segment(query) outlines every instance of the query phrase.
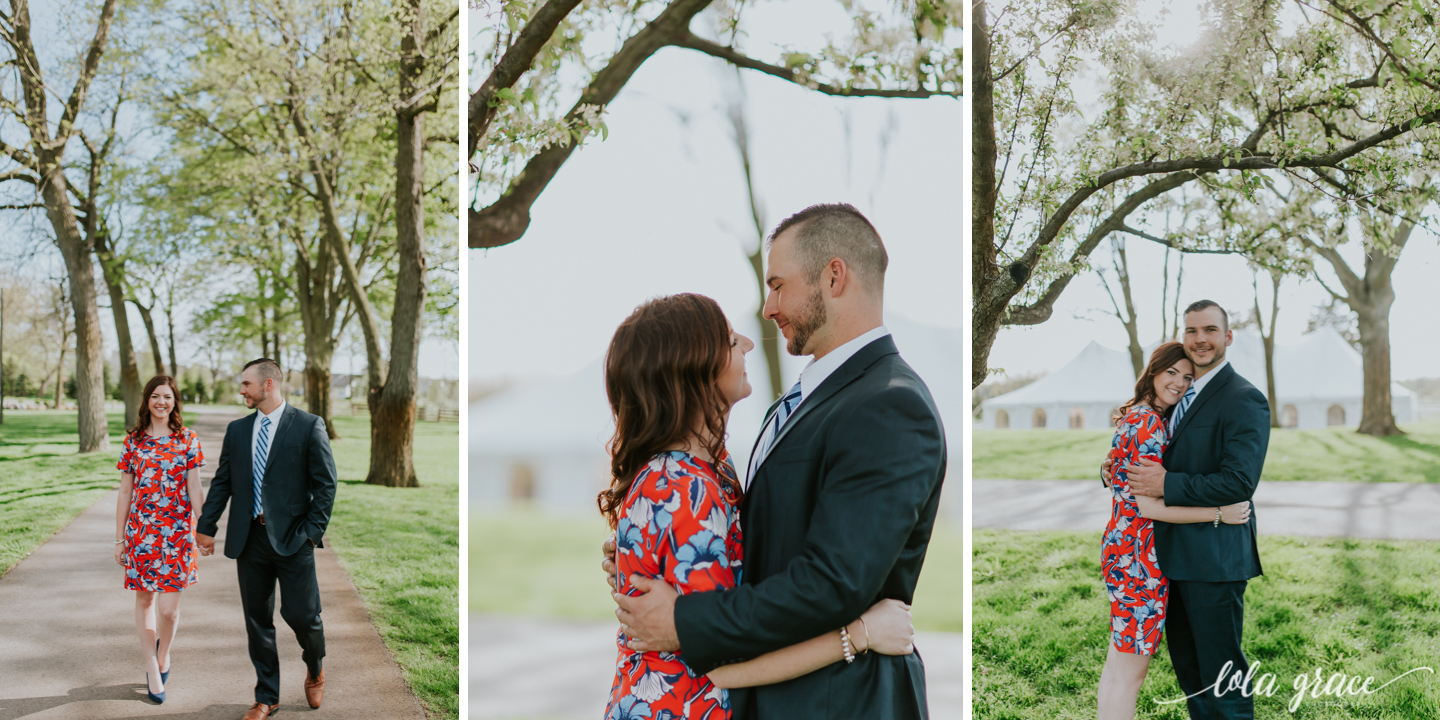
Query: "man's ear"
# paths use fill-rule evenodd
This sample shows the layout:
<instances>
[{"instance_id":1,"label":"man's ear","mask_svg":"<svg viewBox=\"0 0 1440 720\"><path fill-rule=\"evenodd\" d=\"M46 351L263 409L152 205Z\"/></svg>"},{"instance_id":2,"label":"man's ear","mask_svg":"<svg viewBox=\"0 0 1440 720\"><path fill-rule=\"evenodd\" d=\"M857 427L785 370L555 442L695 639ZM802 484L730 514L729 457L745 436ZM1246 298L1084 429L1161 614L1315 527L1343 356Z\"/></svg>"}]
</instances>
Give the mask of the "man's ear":
<instances>
[{"instance_id":1,"label":"man's ear","mask_svg":"<svg viewBox=\"0 0 1440 720\"><path fill-rule=\"evenodd\" d=\"M831 297L838 297L844 290L846 285L850 279L848 269L843 259L839 258L833 258L827 266L827 274L829 277L829 289Z\"/></svg>"}]
</instances>

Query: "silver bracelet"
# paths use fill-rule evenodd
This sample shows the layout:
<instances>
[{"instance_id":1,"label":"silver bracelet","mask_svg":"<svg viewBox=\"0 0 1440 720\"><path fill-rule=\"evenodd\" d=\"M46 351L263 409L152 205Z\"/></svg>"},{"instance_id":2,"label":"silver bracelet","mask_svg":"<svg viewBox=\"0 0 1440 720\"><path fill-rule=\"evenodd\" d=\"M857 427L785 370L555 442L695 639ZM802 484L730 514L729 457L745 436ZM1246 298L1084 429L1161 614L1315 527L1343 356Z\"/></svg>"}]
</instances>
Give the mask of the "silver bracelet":
<instances>
[{"instance_id":1,"label":"silver bracelet","mask_svg":"<svg viewBox=\"0 0 1440 720\"><path fill-rule=\"evenodd\" d=\"M1217 528L1221 521L1221 510L1218 506L1215 511L1215 517L1213 526Z\"/></svg>"},{"instance_id":2,"label":"silver bracelet","mask_svg":"<svg viewBox=\"0 0 1440 720\"><path fill-rule=\"evenodd\" d=\"M842 653L847 664L854 662L854 656L848 632L846 628L842 626L840 630L842 645Z\"/></svg>"}]
</instances>

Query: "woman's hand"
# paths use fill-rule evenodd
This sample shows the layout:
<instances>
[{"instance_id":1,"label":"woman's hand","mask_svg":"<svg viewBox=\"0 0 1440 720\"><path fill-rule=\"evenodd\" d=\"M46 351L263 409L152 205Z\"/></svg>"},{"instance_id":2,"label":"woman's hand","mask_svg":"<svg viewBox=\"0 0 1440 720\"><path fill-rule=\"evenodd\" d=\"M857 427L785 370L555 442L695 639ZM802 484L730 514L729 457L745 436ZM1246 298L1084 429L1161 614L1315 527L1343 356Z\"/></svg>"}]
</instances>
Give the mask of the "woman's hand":
<instances>
[{"instance_id":1,"label":"woman's hand","mask_svg":"<svg viewBox=\"0 0 1440 720\"><path fill-rule=\"evenodd\" d=\"M116 562L123 567L125 564L123 555L125 547L125 542L114 543L114 557Z\"/></svg>"},{"instance_id":2,"label":"woman's hand","mask_svg":"<svg viewBox=\"0 0 1440 720\"><path fill-rule=\"evenodd\" d=\"M1221 521L1226 524L1244 524L1248 523L1250 516L1251 503L1247 500L1242 502L1221 507Z\"/></svg>"},{"instance_id":3,"label":"woman's hand","mask_svg":"<svg viewBox=\"0 0 1440 720\"><path fill-rule=\"evenodd\" d=\"M884 655L907 655L913 653L914 628L911 619L910 606L898 600L886 599L874 605L861 616L861 620L846 626L857 652L871 650Z\"/></svg>"}]
</instances>

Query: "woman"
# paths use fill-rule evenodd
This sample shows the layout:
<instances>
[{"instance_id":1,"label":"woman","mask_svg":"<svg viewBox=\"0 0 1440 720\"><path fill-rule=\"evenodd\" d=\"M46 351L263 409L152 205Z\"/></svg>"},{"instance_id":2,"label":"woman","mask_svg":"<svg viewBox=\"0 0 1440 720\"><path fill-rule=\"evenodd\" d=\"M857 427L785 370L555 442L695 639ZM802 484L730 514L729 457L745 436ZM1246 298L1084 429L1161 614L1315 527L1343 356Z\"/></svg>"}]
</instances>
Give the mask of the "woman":
<instances>
[{"instance_id":1,"label":"woman","mask_svg":"<svg viewBox=\"0 0 1440 720\"><path fill-rule=\"evenodd\" d=\"M193 535L194 523L204 500L197 470L205 463L198 436L182 424L180 394L173 378L161 375L150 379L142 394L143 401L134 429L126 436L120 462L121 482L116 515L115 561L125 568L125 589L136 591L135 619L142 650L149 699L162 704L170 671L169 652L177 627L180 592L197 581L197 560Z\"/></svg>"},{"instance_id":2,"label":"woman","mask_svg":"<svg viewBox=\"0 0 1440 720\"><path fill-rule=\"evenodd\" d=\"M1166 506L1162 498L1133 495L1129 489L1127 467L1143 458L1160 462L1169 439L1166 421L1193 381L1194 369L1180 342L1168 342L1157 347L1136 383L1134 396L1116 411L1117 426L1110 455L1113 470L1112 511L1102 545L1102 571L1111 607L1111 640L1098 691L1099 717L1103 720L1132 720L1138 695L1164 625L1168 583L1158 566L1154 547L1153 520L1176 523L1222 522L1239 525L1249 521L1249 501L1218 508Z\"/></svg>"},{"instance_id":3,"label":"woman","mask_svg":"<svg viewBox=\"0 0 1440 720\"><path fill-rule=\"evenodd\" d=\"M617 428L611 442L612 486L597 497L600 510L616 531L618 591L638 595L630 580L637 575L665 580L664 593L672 587L681 594L733 588L740 582L742 549L737 507L742 492L724 445L726 422L732 405L752 392L744 368L744 357L754 346L750 340L734 332L715 301L699 295L685 294L655 299L639 307L616 331L605 360L606 388ZM705 676L695 676L678 653L633 651L623 632L617 634L618 656L606 720L665 717L725 720L731 716L727 688L769 684L797 677L869 650L896 655L913 652L908 605L886 599L846 627L747 662L724 666Z\"/></svg>"}]
</instances>

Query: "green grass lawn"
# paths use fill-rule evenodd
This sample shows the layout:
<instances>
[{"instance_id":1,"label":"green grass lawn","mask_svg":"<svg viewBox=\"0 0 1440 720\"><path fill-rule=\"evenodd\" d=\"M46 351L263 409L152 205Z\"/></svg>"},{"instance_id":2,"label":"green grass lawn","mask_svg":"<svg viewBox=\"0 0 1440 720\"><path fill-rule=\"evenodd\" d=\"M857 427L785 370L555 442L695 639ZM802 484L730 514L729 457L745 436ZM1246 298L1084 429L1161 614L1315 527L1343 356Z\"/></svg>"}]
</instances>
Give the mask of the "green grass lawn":
<instances>
[{"instance_id":1,"label":"green grass lawn","mask_svg":"<svg viewBox=\"0 0 1440 720\"><path fill-rule=\"evenodd\" d=\"M1263 473L1264 481L1314 480L1364 482L1440 482L1440 423L1425 423L1402 426L1408 434L1383 439L1360 435L1347 428L1272 430ZM1096 479L1101 462L1108 453L1113 435L1112 431L975 430L973 438L973 477L983 479Z\"/></svg>"},{"instance_id":2,"label":"green grass lawn","mask_svg":"<svg viewBox=\"0 0 1440 720\"><path fill-rule=\"evenodd\" d=\"M1375 677L1374 688L1415 667L1440 668L1440 543L1261 537L1260 550L1266 574L1250 582L1246 593L1245 652L1258 673L1275 673L1274 695L1256 697L1256 717L1315 719L1366 718L1440 718L1440 676L1421 670L1370 696L1305 698L1293 715L1288 710L1297 676L1321 669L1327 680L1334 672ZM975 530L974 539L973 711L975 719L1094 718L1095 693L1108 642L1108 603L1099 571L1100 533ZM1162 642L1140 696L1138 718L1185 719L1184 704L1161 706L1154 702L1182 697Z\"/></svg>"},{"instance_id":3,"label":"green grass lawn","mask_svg":"<svg viewBox=\"0 0 1440 720\"><path fill-rule=\"evenodd\" d=\"M120 413L110 413L111 451L78 455L77 412L6 410L0 429L0 575L8 571L119 482L119 473L115 468L123 436L123 421Z\"/></svg>"},{"instance_id":4,"label":"green grass lawn","mask_svg":"<svg viewBox=\"0 0 1440 720\"><path fill-rule=\"evenodd\" d=\"M472 513L469 526L470 558L470 611L614 621L614 604L601 567L601 544L610 532L598 513L572 516L547 514L518 508L506 513ZM962 632L964 610L962 606L963 556L960 527L940 523L933 535L912 608L917 630Z\"/></svg>"},{"instance_id":5,"label":"green grass lawn","mask_svg":"<svg viewBox=\"0 0 1440 720\"><path fill-rule=\"evenodd\" d=\"M459 713L458 492L459 432L456 423L418 423L415 435L415 463L422 487L407 489L386 488L364 484L369 462L369 418L335 417L334 422L341 439L332 444L340 482L327 535L352 581L356 585L385 643L400 664L407 682L433 718L456 719Z\"/></svg>"}]
</instances>

